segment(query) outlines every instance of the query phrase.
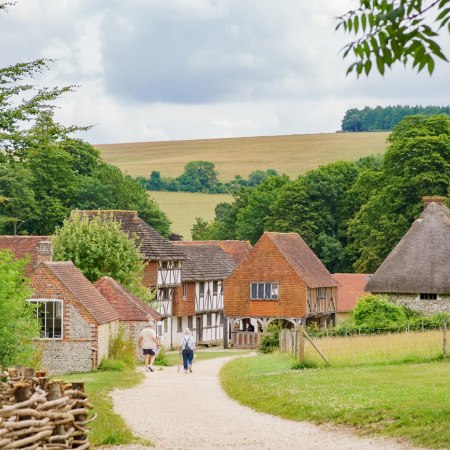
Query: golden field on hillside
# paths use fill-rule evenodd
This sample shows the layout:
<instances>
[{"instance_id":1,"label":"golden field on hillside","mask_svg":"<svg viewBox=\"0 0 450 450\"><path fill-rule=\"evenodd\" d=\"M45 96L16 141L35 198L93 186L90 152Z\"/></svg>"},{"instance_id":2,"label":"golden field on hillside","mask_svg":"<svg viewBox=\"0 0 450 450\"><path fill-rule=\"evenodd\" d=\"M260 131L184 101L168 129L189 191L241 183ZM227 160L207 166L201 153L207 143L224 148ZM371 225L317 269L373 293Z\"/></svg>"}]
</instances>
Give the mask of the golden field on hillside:
<instances>
[{"instance_id":1,"label":"golden field on hillside","mask_svg":"<svg viewBox=\"0 0 450 450\"><path fill-rule=\"evenodd\" d=\"M238 174L245 177L254 170L265 170L271 168L294 178L310 169L339 160L354 160L367 155L383 153L388 133L383 132L365 133L332 133L278 136L172 141L96 145L106 161L117 166L129 174L135 176L140 175L148 177L153 170L160 171L162 177L182 175L186 163L195 160L205 160L215 163L221 181L228 181Z\"/></svg>"},{"instance_id":2,"label":"golden field on hillside","mask_svg":"<svg viewBox=\"0 0 450 450\"><path fill-rule=\"evenodd\" d=\"M167 215L172 222L171 230L175 233L182 235L186 241L191 239L191 229L197 216L209 221L213 220L215 213L215 206L219 203L232 201L233 196L226 194L208 194L196 193L174 192L155 192L153 191L148 194L158 203L160 207Z\"/></svg>"}]
</instances>

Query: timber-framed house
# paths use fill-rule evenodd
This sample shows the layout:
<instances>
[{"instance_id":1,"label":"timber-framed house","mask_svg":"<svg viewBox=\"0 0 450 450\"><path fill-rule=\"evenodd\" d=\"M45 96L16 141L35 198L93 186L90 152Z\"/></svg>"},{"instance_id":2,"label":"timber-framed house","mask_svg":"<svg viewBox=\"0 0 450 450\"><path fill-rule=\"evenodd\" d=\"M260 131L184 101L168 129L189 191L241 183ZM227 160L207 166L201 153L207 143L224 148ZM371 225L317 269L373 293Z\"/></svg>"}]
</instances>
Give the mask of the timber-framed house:
<instances>
[{"instance_id":1,"label":"timber-framed house","mask_svg":"<svg viewBox=\"0 0 450 450\"><path fill-rule=\"evenodd\" d=\"M282 320L288 326L297 326L316 322L321 328L335 323L336 317L337 289L339 285L319 259L297 233L283 233L265 232L247 256L227 279L225 283L226 294L224 312L230 324L226 338L231 340L236 347L256 347L261 333L267 332L269 324L276 319Z\"/></svg>"},{"instance_id":2,"label":"timber-framed house","mask_svg":"<svg viewBox=\"0 0 450 450\"><path fill-rule=\"evenodd\" d=\"M111 218L119 223L122 230L130 236L134 236L145 265L143 279L143 284L149 288L156 296L152 306L161 316L161 322L158 323L157 332L166 346L172 347L175 343L173 333L173 296L175 288L180 285L182 262L186 259L183 250L164 238L154 229L138 216L137 211L112 210L76 210L71 213L78 213L90 217L101 216L107 219Z\"/></svg>"},{"instance_id":3,"label":"timber-framed house","mask_svg":"<svg viewBox=\"0 0 450 450\"><path fill-rule=\"evenodd\" d=\"M181 340L185 327L190 327L198 344L210 344L223 342L224 318L223 313L224 297L223 284L236 265L235 261L217 245L199 243L199 241L181 242L174 243L183 249L187 259L183 262L182 284L176 288L174 298L174 320L176 320L176 337Z\"/></svg>"}]
</instances>

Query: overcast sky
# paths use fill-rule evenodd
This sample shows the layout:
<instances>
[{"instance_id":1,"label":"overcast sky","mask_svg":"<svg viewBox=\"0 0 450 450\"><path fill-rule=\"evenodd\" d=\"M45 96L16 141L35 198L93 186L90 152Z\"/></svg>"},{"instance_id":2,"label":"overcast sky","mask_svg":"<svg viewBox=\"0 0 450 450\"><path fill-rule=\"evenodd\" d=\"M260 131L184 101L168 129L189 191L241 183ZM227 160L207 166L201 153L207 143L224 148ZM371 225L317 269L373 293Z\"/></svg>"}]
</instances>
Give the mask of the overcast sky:
<instances>
[{"instance_id":1,"label":"overcast sky","mask_svg":"<svg viewBox=\"0 0 450 450\"><path fill-rule=\"evenodd\" d=\"M49 72L36 79L42 85L77 84L79 88L61 100L57 118L65 124L95 125L81 137L93 143L100 143L329 132L338 131L345 110L356 107L403 104L450 105L450 64L438 64L432 77L399 67L382 77L374 72L369 79L344 75L349 61L343 61L339 51L350 37L334 31L337 16L356 4L347 0L19 0L17 4L0 17L0 67L43 57L56 59Z\"/></svg>"}]
</instances>

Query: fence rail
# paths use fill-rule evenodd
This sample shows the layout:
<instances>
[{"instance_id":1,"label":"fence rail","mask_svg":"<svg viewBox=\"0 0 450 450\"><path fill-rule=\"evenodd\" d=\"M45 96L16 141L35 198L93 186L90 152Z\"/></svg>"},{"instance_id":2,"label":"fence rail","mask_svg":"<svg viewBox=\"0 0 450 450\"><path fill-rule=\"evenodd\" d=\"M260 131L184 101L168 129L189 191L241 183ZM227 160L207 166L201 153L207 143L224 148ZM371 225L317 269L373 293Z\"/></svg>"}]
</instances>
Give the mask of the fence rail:
<instances>
[{"instance_id":1,"label":"fence rail","mask_svg":"<svg viewBox=\"0 0 450 450\"><path fill-rule=\"evenodd\" d=\"M254 332L236 331L231 333L231 341L233 348L240 349L258 349L262 337L266 335L266 333Z\"/></svg>"}]
</instances>

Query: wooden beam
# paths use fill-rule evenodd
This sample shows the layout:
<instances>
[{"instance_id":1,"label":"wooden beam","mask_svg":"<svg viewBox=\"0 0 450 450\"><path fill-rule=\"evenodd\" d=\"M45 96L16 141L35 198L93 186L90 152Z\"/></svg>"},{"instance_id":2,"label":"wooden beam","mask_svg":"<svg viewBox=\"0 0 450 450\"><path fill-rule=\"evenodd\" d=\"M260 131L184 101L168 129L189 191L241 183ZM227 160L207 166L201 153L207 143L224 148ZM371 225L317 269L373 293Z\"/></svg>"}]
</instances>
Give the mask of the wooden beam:
<instances>
[{"instance_id":1,"label":"wooden beam","mask_svg":"<svg viewBox=\"0 0 450 450\"><path fill-rule=\"evenodd\" d=\"M306 338L311 344L314 348L319 354L325 362L327 365L331 366L331 365L325 356L320 350L317 346L312 340L304 329L303 328L303 333Z\"/></svg>"}]
</instances>

